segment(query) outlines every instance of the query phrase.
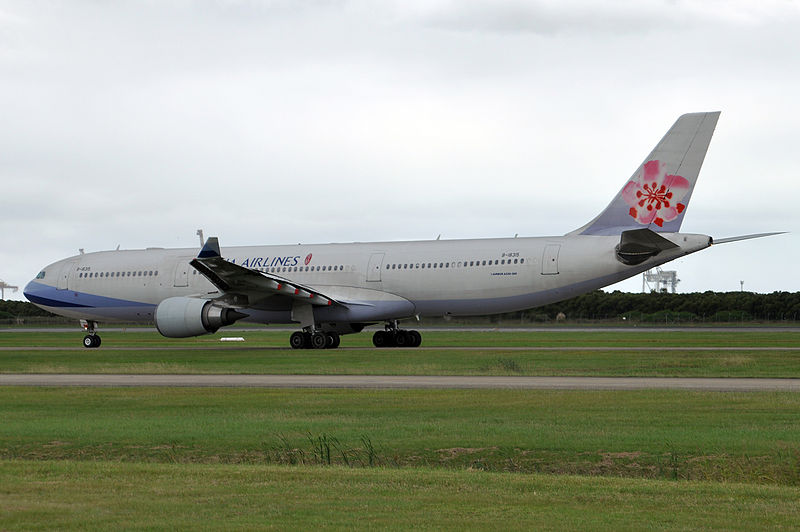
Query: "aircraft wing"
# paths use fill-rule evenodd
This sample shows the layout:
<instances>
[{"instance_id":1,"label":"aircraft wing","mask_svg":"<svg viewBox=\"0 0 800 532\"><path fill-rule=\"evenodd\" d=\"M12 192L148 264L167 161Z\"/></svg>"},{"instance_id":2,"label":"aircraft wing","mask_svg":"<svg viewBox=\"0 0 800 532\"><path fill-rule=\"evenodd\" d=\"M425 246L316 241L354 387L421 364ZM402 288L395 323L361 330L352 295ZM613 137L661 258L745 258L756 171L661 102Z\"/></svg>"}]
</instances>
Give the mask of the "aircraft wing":
<instances>
[{"instance_id":1,"label":"aircraft wing","mask_svg":"<svg viewBox=\"0 0 800 532\"><path fill-rule=\"evenodd\" d=\"M222 258L217 237L209 237L197 258L193 259L190 264L195 268L231 300L230 303L246 306L258 300L274 295L279 295L309 303L315 306L328 306L340 303L311 288L275 275L254 270L232 263Z\"/></svg>"}]
</instances>

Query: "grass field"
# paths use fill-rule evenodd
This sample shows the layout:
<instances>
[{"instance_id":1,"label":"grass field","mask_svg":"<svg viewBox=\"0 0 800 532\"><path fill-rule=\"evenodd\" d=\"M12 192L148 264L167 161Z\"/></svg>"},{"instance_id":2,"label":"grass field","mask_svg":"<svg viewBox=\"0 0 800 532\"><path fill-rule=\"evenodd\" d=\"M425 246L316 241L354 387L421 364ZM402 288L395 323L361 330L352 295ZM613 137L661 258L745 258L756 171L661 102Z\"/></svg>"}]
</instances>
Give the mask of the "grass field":
<instances>
[{"instance_id":1,"label":"grass field","mask_svg":"<svg viewBox=\"0 0 800 532\"><path fill-rule=\"evenodd\" d=\"M800 394L777 392L726 393L661 390L630 391L225 389L215 388L46 388L0 387L0 528L290 528L324 527L519 529L718 529L795 528L800 512ZM181 373L273 373L750 376L800 377L800 334L795 332L484 332L427 332L423 349L368 349L370 334L344 338L345 349L318 352L284 349L287 332L236 332L248 341L225 346L217 336L175 341L142 331L103 333L103 347L92 351L77 347L81 333L0 333L0 372Z\"/></svg>"},{"instance_id":2,"label":"grass field","mask_svg":"<svg viewBox=\"0 0 800 532\"><path fill-rule=\"evenodd\" d=\"M220 463L254 463L407 467L412 466L500 471L539 472L800 485L800 394L774 392L748 393L661 391L615 392L500 390L312 390L149 388L0 388L0 459L61 459Z\"/></svg>"},{"instance_id":3,"label":"grass field","mask_svg":"<svg viewBox=\"0 0 800 532\"><path fill-rule=\"evenodd\" d=\"M573 530L685 530L708 529L733 530L793 530L800 520L797 489L775 486L689 482L652 481L590 477L508 474L418 469L364 469L231 465L0 461L0 528L32 530L43 529L284 529L289 530L320 529Z\"/></svg>"},{"instance_id":4,"label":"grass field","mask_svg":"<svg viewBox=\"0 0 800 532\"><path fill-rule=\"evenodd\" d=\"M0 333L0 373L218 373L440 375L513 375L729 377L800 377L800 332L620 332L426 332L423 349L369 349L370 334L345 336L341 350L297 351L285 348L288 333L256 331L234 334L246 337L245 343L222 344L218 335L184 340L163 339L156 332L105 332L101 349L89 350L79 347L80 333Z\"/></svg>"}]
</instances>

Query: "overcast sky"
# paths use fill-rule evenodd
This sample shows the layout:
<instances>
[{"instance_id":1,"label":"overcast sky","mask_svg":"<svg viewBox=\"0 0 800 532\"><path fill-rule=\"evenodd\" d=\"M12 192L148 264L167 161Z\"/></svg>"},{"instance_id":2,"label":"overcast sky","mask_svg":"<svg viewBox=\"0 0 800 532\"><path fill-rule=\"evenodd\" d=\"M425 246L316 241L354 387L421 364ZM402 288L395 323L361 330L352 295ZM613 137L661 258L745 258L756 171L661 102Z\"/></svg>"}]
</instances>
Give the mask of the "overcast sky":
<instances>
[{"instance_id":1,"label":"overcast sky","mask_svg":"<svg viewBox=\"0 0 800 532\"><path fill-rule=\"evenodd\" d=\"M579 227L602 210L682 112L723 111L681 230L718 237L773 231L791 231L787 235L717 246L664 266L678 271L681 292L744 289L759 292L798 291L800 168L800 9L795 1L644 1L616 2L479 0L370 2L354 1L0 2L0 278L21 288L6 298L22 299L22 287L45 265L84 250L198 246L196 228L219 237L223 246L385 240L560 235ZM641 291L641 276L611 288Z\"/></svg>"}]
</instances>

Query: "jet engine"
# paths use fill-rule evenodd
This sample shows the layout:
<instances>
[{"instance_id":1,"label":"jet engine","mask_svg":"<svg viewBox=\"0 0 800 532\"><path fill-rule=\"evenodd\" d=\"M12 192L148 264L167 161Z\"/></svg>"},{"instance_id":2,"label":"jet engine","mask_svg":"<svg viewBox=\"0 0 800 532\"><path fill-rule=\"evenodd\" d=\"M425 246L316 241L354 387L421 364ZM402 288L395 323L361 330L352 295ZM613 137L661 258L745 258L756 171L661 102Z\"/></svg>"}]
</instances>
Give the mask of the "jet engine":
<instances>
[{"instance_id":1,"label":"jet engine","mask_svg":"<svg viewBox=\"0 0 800 532\"><path fill-rule=\"evenodd\" d=\"M155 314L155 321L157 329L163 336L173 338L183 338L202 335L216 332L221 327L231 325L236 321L247 316L247 315L232 309L219 306L206 299L183 297L173 297L164 300L157 306Z\"/></svg>"}]
</instances>

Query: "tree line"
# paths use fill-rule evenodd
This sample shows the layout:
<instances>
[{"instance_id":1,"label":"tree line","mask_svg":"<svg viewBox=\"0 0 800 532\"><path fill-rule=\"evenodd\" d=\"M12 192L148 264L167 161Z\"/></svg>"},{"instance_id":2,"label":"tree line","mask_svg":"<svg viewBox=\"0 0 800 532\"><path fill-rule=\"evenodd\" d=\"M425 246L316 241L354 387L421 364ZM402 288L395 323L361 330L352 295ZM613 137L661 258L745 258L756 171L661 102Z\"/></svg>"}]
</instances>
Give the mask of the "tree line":
<instances>
[{"instance_id":1,"label":"tree line","mask_svg":"<svg viewBox=\"0 0 800 532\"><path fill-rule=\"evenodd\" d=\"M687 322L698 321L720 322L743 321L797 321L800 317L800 292L775 292L768 294L748 292L722 292L673 293L655 292L649 293L605 292L598 290L571 299L526 311L521 317L528 316L533 321L557 320L560 314L570 321L620 319L648 322L679 321Z\"/></svg>"},{"instance_id":2,"label":"tree line","mask_svg":"<svg viewBox=\"0 0 800 532\"><path fill-rule=\"evenodd\" d=\"M608 293L600 289L571 299L528 310L492 317L493 321L510 319L515 320L537 322L557 321L561 319L570 321L622 319L643 322L695 322L772 321L797 321L800 317L800 292L775 292L768 294L745 292L660 293L631 293L616 291ZM31 317L55 317L54 315L39 308L29 302L0 300L0 320L8 321Z\"/></svg>"}]
</instances>

